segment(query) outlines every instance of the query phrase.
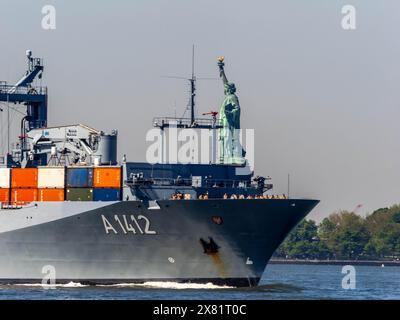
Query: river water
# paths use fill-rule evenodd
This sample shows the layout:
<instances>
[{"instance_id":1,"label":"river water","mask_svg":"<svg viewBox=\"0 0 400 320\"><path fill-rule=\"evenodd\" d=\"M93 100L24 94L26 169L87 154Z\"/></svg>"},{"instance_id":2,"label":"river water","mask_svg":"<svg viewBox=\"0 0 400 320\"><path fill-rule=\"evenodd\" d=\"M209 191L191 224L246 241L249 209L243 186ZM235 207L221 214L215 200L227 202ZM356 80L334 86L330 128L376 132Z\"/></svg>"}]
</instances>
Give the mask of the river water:
<instances>
[{"instance_id":1,"label":"river water","mask_svg":"<svg viewBox=\"0 0 400 320\"><path fill-rule=\"evenodd\" d=\"M344 289L342 285L342 279L347 275L342 273L342 266L316 265L286 265L274 264L267 267L259 288L230 288L207 285L168 283L148 283L141 285L135 285L121 284L113 286L83 286L78 283L71 283L67 285L59 286L55 289L44 289L39 285L0 285L0 299L132 299L206 299L210 300L225 299L238 299L242 300L251 299L353 299L400 299L400 267L355 266L355 289Z\"/></svg>"}]
</instances>

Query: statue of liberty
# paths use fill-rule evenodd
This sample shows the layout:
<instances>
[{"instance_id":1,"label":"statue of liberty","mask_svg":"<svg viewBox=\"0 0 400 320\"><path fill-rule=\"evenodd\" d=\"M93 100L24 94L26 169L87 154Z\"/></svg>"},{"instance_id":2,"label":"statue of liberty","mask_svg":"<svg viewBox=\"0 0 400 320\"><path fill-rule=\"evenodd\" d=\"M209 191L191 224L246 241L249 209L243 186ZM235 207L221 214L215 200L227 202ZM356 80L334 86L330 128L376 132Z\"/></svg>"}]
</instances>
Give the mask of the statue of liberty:
<instances>
[{"instance_id":1,"label":"statue of liberty","mask_svg":"<svg viewBox=\"0 0 400 320\"><path fill-rule=\"evenodd\" d=\"M245 153L239 141L240 125L240 106L238 98L236 94L236 88L234 83L228 82L224 69L224 57L219 57L218 60L220 75L224 85L224 91L225 97L220 109L219 116L219 120L222 127L219 131L219 162L227 164L243 164L245 161L244 157Z\"/></svg>"}]
</instances>

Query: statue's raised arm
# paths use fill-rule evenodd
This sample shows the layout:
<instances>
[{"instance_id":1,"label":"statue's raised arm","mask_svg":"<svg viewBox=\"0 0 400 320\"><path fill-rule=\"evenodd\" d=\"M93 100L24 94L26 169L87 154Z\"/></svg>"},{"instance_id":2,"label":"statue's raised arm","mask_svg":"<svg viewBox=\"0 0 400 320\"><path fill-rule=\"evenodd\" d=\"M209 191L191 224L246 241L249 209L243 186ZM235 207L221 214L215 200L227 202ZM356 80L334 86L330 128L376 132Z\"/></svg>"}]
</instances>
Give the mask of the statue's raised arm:
<instances>
[{"instance_id":1,"label":"statue's raised arm","mask_svg":"<svg viewBox=\"0 0 400 320\"><path fill-rule=\"evenodd\" d=\"M218 58L218 65L220 73L220 76L222 80L224 85L227 85L228 83L227 77L226 77L224 69L224 59L226 59L222 56L221 56L219 57Z\"/></svg>"}]
</instances>

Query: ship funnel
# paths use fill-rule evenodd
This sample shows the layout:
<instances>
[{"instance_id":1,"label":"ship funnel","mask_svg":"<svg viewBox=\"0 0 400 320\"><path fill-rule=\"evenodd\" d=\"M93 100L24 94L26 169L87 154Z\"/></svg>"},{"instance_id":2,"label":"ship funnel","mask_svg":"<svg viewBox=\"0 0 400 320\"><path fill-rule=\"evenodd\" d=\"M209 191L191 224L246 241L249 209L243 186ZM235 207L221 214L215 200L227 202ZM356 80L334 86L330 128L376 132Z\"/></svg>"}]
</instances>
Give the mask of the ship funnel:
<instances>
[{"instance_id":1,"label":"ship funnel","mask_svg":"<svg viewBox=\"0 0 400 320\"><path fill-rule=\"evenodd\" d=\"M113 165L117 164L117 140L118 132L114 129L111 134L107 134L103 133L98 136L98 144L96 152L92 156L93 162L96 165Z\"/></svg>"}]
</instances>

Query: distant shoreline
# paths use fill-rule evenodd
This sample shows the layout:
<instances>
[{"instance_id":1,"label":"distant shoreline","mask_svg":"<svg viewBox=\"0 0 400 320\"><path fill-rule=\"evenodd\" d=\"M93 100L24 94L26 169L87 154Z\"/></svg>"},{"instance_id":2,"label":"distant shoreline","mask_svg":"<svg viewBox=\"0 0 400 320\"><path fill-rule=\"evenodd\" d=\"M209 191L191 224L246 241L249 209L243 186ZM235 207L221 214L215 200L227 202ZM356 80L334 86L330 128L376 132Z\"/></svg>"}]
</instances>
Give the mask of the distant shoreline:
<instances>
[{"instance_id":1,"label":"distant shoreline","mask_svg":"<svg viewBox=\"0 0 400 320\"><path fill-rule=\"evenodd\" d=\"M396 266L400 267L400 261L390 261L368 260L318 260L296 259L280 259L274 258L269 261L268 265L269 264L287 264L310 265L349 265L372 266Z\"/></svg>"}]
</instances>

